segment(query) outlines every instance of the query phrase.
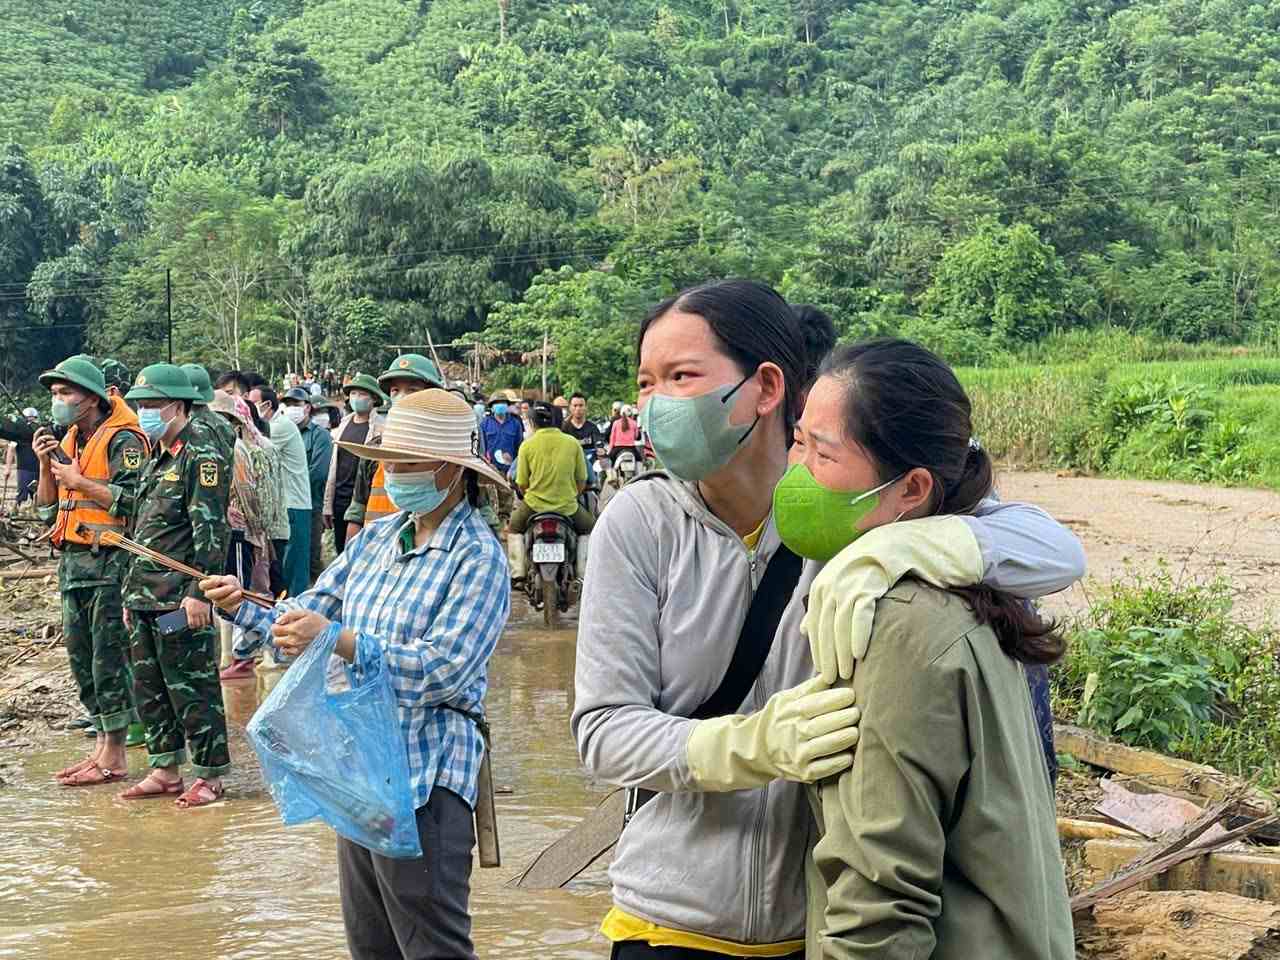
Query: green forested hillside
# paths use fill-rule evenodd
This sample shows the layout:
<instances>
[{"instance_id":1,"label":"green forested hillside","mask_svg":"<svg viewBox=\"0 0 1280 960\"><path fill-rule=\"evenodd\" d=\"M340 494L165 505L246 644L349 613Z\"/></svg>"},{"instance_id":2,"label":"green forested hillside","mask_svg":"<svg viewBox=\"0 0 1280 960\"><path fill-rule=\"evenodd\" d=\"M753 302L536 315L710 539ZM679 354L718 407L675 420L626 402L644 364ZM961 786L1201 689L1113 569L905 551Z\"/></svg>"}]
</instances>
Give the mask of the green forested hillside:
<instances>
[{"instance_id":1,"label":"green forested hillside","mask_svg":"<svg viewBox=\"0 0 1280 960\"><path fill-rule=\"evenodd\" d=\"M1118 327L1185 341L1276 341L1280 327L1280 0L833 2L826 0L599 0L281 0L238 7L185 0L133 6L94 2L6 5L0 130L14 140L0 169L0 328L9 375L79 345L139 361L156 355L164 320L164 269L172 270L179 354L277 369L304 356L373 364L388 344L469 339L499 350L533 349L549 332L564 386L620 391L637 314L658 296L708 275L752 274L832 311L845 334L897 331L926 341L959 362L989 362L1069 327Z\"/></svg>"}]
</instances>

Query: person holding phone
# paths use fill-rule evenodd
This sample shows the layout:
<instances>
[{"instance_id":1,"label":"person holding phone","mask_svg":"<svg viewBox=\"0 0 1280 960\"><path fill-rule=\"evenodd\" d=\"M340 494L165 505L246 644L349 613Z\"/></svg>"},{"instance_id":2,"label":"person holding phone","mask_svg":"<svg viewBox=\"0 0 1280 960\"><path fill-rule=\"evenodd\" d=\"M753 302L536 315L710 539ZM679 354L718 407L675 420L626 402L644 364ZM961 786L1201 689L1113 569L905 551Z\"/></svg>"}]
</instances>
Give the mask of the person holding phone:
<instances>
[{"instance_id":1,"label":"person holding phone","mask_svg":"<svg viewBox=\"0 0 1280 960\"><path fill-rule=\"evenodd\" d=\"M146 728L149 775L119 795L128 800L174 797L179 807L190 808L213 803L223 795L222 777L230 768L225 718L216 660L211 608L194 580L139 556L131 556L123 584L125 623L130 630L135 702ZM228 515L232 466L208 431L193 427L191 409L199 395L181 368L164 362L143 368L126 399L139 402L139 424L153 446L139 481L132 539L201 571L223 570L230 534ZM196 779L188 790L179 771L189 754Z\"/></svg>"},{"instance_id":2,"label":"person holding phone","mask_svg":"<svg viewBox=\"0 0 1280 960\"><path fill-rule=\"evenodd\" d=\"M50 390L52 419L67 430L60 442L48 429L36 430L33 449L39 464L37 503L43 519L52 525L50 540L59 553L58 567L63 629L70 667L81 702L98 732L92 754L58 772L54 778L65 787L86 787L125 779L127 729L136 718L129 691L128 636L121 623L121 580L127 558L123 552L101 544L101 534L110 530L123 531L134 507L137 484L147 445L134 414L122 401L111 399L102 371L85 357L75 355L40 375L39 381ZM60 463L52 454L60 449L68 462Z\"/></svg>"}]
</instances>

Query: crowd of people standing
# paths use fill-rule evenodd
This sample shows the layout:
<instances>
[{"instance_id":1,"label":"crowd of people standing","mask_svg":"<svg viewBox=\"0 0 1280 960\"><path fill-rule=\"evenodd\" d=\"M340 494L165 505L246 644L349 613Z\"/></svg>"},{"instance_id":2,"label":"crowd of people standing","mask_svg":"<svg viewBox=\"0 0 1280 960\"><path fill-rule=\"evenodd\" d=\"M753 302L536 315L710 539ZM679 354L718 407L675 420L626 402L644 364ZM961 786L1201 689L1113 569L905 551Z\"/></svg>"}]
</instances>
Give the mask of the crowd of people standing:
<instances>
[{"instance_id":1,"label":"crowd of people standing","mask_svg":"<svg viewBox=\"0 0 1280 960\"><path fill-rule=\"evenodd\" d=\"M712 960L725 957L849 958L978 954L1004 960L1068 960L1074 947L1053 811L1054 756L1042 676L1065 642L1031 602L1080 578L1084 556L1072 534L1036 507L996 499L991 460L973 435L969 401L951 369L920 345L893 339L837 347L830 319L753 281L714 281L656 304L639 327L638 411L618 401L607 425L593 422L581 393L551 404L449 384L429 358L404 353L379 375L305 377L276 389L254 373L152 364L132 379L120 363L73 356L41 375L61 437L24 416L0 425L0 437L32 445L36 504L53 527L71 672L97 735L92 753L56 774L67 788L124 781L128 725L141 721L150 770L119 795L126 800L168 798L189 809L220 800L231 763L219 680L250 675L258 658L281 669L317 642L351 685L385 672L395 693L423 855L403 862L338 839L339 890L352 957L473 958L468 900L489 659L510 614L510 569L494 533L503 519L516 531L537 510L559 511L593 537L581 606L571 729L587 772L628 791L628 812L610 867L614 903L601 924L616 960ZM579 503L598 455L656 464L597 517ZM209 574L197 580L120 546L119 536ZM250 588L278 599L272 609L244 602Z\"/></svg>"}]
</instances>

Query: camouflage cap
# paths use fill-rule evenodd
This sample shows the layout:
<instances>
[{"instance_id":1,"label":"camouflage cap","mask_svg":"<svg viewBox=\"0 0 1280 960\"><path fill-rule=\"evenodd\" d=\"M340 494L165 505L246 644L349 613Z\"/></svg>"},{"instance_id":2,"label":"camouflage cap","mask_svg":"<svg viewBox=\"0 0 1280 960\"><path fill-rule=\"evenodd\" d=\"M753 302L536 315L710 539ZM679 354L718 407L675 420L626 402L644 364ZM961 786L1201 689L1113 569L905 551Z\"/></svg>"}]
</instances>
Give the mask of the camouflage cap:
<instances>
[{"instance_id":1,"label":"camouflage cap","mask_svg":"<svg viewBox=\"0 0 1280 960\"><path fill-rule=\"evenodd\" d=\"M181 369L185 374L198 395L197 402L206 405L212 402L214 398L213 386L207 370L199 364L190 363L181 365Z\"/></svg>"},{"instance_id":2,"label":"camouflage cap","mask_svg":"<svg viewBox=\"0 0 1280 960\"><path fill-rule=\"evenodd\" d=\"M115 386L121 393L126 392L132 383L132 374L128 366L121 361L113 358L104 358L99 366L103 373L107 387Z\"/></svg>"},{"instance_id":3,"label":"camouflage cap","mask_svg":"<svg viewBox=\"0 0 1280 960\"><path fill-rule=\"evenodd\" d=\"M41 374L38 379L42 386L49 387L56 382L68 383L86 390L105 400L109 400L103 373L89 357L82 355L66 358L52 369Z\"/></svg>"},{"instance_id":4,"label":"camouflage cap","mask_svg":"<svg viewBox=\"0 0 1280 960\"><path fill-rule=\"evenodd\" d=\"M200 397L181 367L166 363L157 363L145 367L139 374L133 386L126 396L127 400L175 399L197 401Z\"/></svg>"},{"instance_id":5,"label":"camouflage cap","mask_svg":"<svg viewBox=\"0 0 1280 960\"><path fill-rule=\"evenodd\" d=\"M420 381L431 387L443 388L444 381L436 365L429 359L419 354L409 353L397 357L386 371L378 377L378 384L385 390L385 384L394 379L406 378Z\"/></svg>"}]
</instances>

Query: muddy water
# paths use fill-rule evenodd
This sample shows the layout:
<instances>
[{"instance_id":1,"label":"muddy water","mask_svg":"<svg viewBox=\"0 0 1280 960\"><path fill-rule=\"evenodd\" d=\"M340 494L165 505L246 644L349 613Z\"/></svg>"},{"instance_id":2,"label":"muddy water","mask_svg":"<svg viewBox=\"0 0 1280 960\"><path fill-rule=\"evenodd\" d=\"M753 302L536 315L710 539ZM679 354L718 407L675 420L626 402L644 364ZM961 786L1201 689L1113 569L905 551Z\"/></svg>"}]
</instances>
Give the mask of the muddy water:
<instances>
[{"instance_id":1,"label":"muddy water","mask_svg":"<svg viewBox=\"0 0 1280 960\"><path fill-rule=\"evenodd\" d=\"M77 734L59 734L29 750L5 750L7 786L0 788L0 956L57 960L201 960L209 958L333 958L346 956L338 902L333 834L323 825L284 829L252 763L252 751L241 735L232 734L236 771L228 780L228 802L183 814L164 801L126 803L113 798L117 788L59 789L49 777L89 743ZM494 768L504 867L473 873L474 940L480 958L604 958L609 949L596 930L609 901L605 872L596 867L565 891L539 893L510 889L504 883L538 850L597 801L601 793L582 775L568 732L574 653L572 625L551 635L527 622L512 624L492 662L488 708L496 740ZM243 688L229 692L228 710L243 723L249 706ZM144 751L130 750L130 772L135 780L144 772Z\"/></svg>"}]
</instances>

